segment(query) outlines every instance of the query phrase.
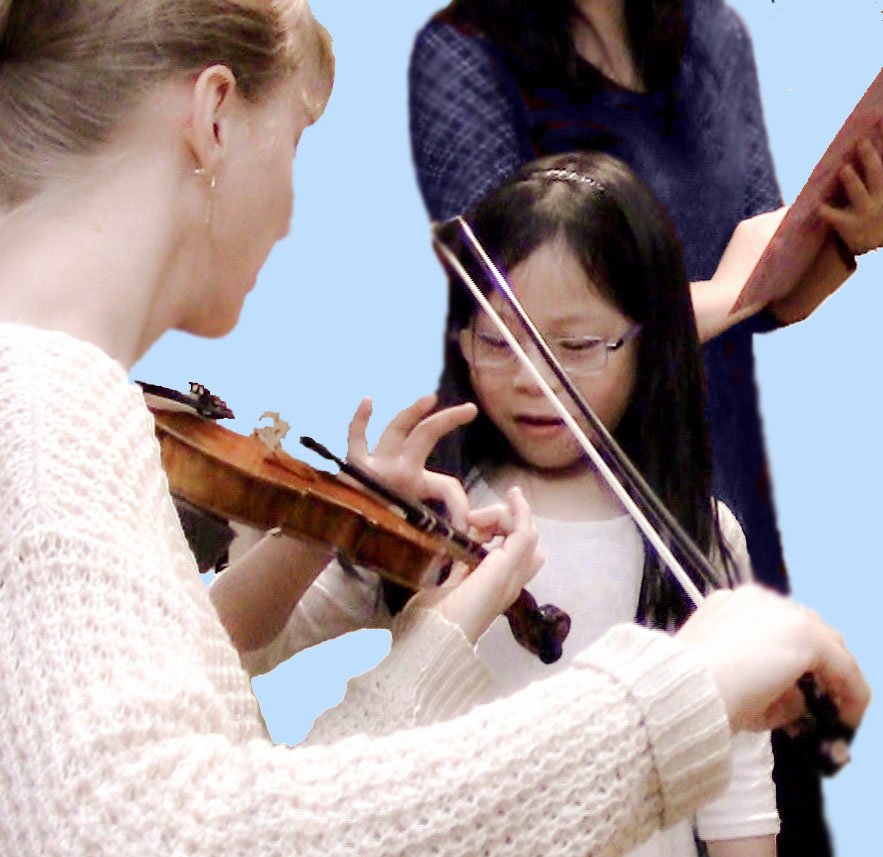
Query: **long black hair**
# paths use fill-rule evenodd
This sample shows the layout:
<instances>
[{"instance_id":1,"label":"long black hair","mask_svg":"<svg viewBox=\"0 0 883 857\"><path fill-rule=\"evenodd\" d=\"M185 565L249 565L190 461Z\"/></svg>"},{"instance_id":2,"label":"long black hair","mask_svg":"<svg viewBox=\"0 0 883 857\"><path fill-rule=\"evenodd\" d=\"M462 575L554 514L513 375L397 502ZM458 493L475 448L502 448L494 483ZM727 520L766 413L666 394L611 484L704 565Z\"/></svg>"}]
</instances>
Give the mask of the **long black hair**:
<instances>
[{"instance_id":1,"label":"long black hair","mask_svg":"<svg viewBox=\"0 0 883 857\"><path fill-rule=\"evenodd\" d=\"M528 164L465 214L467 222L504 275L546 243L562 240L604 297L641 326L635 386L629 404L613 434L618 443L679 522L706 554L721 556L730 567L711 495L711 449L704 413L704 369L680 243L665 210L648 186L620 161L604 153L575 153L545 157ZM501 433L483 413L475 421L444 438L433 452L429 466L464 479L475 467L493 465L516 455ZM469 324L475 312L475 302L456 277L451 276L443 369L439 385L439 408L476 399L467 364L459 348L459 332ZM652 550L648 549L637 619L662 628L682 623L692 606ZM702 591L729 580L728 570L723 580L711 581L700 577L695 581ZM467 252L453 245L466 268L474 267Z\"/></svg>"},{"instance_id":2,"label":"long black hair","mask_svg":"<svg viewBox=\"0 0 883 857\"><path fill-rule=\"evenodd\" d=\"M592 83L586 76L586 64L576 51L572 37L572 24L581 13L573 0L454 0L436 17L480 33L500 47L513 59L517 75L523 84L577 88ZM652 90L670 85L679 72L687 35L685 0L625 0L625 13L629 45L636 68L646 88Z\"/></svg>"}]
</instances>

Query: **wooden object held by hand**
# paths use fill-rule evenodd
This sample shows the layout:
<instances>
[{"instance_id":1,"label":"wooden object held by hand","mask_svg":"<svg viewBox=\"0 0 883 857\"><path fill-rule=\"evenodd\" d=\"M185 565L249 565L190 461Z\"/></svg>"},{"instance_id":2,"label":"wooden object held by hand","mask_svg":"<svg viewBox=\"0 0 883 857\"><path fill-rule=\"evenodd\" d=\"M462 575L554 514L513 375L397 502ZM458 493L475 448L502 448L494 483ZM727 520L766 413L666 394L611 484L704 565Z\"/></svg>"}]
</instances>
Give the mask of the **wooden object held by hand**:
<instances>
[{"instance_id":1,"label":"wooden object held by hand","mask_svg":"<svg viewBox=\"0 0 883 857\"><path fill-rule=\"evenodd\" d=\"M839 257L848 252L831 228L818 214L819 205L836 199L839 188L839 172L843 165L854 158L857 142L866 136L883 155L883 71L882 69L843 125L816 166L768 245L730 312L734 313L748 305L770 306L779 321L786 324L805 318L840 285L854 265L851 256L841 262ZM807 276L815 268L815 277Z\"/></svg>"}]
</instances>

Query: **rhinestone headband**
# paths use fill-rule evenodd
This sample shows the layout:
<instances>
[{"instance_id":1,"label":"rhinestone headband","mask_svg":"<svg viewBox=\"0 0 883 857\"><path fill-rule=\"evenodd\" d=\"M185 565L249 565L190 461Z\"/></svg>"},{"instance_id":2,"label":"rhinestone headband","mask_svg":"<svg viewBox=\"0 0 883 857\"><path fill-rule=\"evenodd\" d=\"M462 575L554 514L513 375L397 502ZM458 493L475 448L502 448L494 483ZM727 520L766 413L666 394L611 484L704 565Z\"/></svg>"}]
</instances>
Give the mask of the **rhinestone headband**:
<instances>
[{"instance_id":1,"label":"rhinestone headband","mask_svg":"<svg viewBox=\"0 0 883 857\"><path fill-rule=\"evenodd\" d=\"M600 192L604 190L603 185L596 180L573 170L561 169L550 169L534 174L535 176L557 181L576 182L590 185Z\"/></svg>"}]
</instances>

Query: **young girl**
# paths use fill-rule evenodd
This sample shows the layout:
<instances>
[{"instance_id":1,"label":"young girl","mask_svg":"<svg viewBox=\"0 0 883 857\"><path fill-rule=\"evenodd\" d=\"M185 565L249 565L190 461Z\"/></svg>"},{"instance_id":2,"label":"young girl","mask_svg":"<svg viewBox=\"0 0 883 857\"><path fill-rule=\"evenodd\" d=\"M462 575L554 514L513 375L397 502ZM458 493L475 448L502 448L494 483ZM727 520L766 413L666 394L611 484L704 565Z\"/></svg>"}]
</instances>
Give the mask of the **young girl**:
<instances>
[{"instance_id":1,"label":"young girl","mask_svg":"<svg viewBox=\"0 0 883 857\"><path fill-rule=\"evenodd\" d=\"M719 579L695 581L704 590L750 578L750 564L741 530L729 510L711 500L711 457L703 411L703 374L700 351L679 244L664 210L646 186L624 164L602 153L555 156L531 163L485 199L466 218L589 404L701 549L717 560ZM472 504L486 505L503 498L512 486L521 486L536 516L545 564L530 585L533 596L567 610L573 620L562 658L550 667L519 645L501 616L481 638L476 649L494 676L497 693L505 696L561 669L614 624L633 621L670 630L681 625L692 606L585 456L530 375L518 365L504 339L461 284L452 281L439 409L474 401L480 410L475 420L443 437L429 458L432 465L465 481ZM305 594L285 632L268 648L248 655L252 669L263 670L335 628L340 633L365 625L385 625L406 594L361 572L332 565ZM773 854L778 826L768 734L740 739L730 792L699 815L698 834L707 841L740 839L741 854ZM683 822L641 847L640 854L696 855L691 825ZM385 433L371 457L363 441L369 409L361 408L351 427L350 454L367 466L381 466L392 439ZM490 302L500 310L500 300L489 290ZM502 310L519 337L518 323ZM553 388L561 386L544 369Z\"/></svg>"},{"instance_id":2,"label":"young girl","mask_svg":"<svg viewBox=\"0 0 883 857\"><path fill-rule=\"evenodd\" d=\"M663 502L707 555L716 558L719 579L695 581L704 590L750 578L750 564L740 528L728 508L711 500L711 452L703 412L702 359L680 247L668 217L650 190L622 163L608 155L583 153L554 156L532 162L475 207L467 220L578 389ZM430 463L465 480L471 501L482 505L502 497L512 485L520 485L536 516L545 563L530 587L538 601L556 603L571 614L572 626L563 657L551 670L563 669L573 655L590 645L613 624L636 619L642 624L671 629L682 624L691 607L685 595L586 457L533 378L517 361L495 326L463 287L452 281L440 406L475 400L479 407L478 418L440 441ZM720 839L740 839L744 854L773 854L778 829L768 736L753 736L739 746L731 791L698 815L698 832L715 854ZM516 643L501 617L480 640L477 650L494 675L501 693L509 694L551 671ZM695 854L691 829L685 824L657 834L637 854ZM492 291L487 296L523 343L520 325ZM561 384L544 368L549 385L561 396Z\"/></svg>"}]
</instances>

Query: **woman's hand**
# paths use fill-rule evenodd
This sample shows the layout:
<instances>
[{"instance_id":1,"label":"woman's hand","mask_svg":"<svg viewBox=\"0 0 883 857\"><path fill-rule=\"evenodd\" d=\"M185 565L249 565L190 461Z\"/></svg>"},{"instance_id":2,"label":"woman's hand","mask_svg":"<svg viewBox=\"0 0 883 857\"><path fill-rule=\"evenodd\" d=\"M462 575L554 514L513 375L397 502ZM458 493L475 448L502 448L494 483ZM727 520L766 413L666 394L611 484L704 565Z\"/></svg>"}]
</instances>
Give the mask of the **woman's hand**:
<instances>
[{"instance_id":1,"label":"woman's hand","mask_svg":"<svg viewBox=\"0 0 883 857\"><path fill-rule=\"evenodd\" d=\"M737 225L711 280L691 284L692 299L700 341L705 342L762 309L763 305L755 304L742 307L737 313L730 313L745 284L787 211L787 206L746 219Z\"/></svg>"},{"instance_id":2,"label":"woman's hand","mask_svg":"<svg viewBox=\"0 0 883 857\"><path fill-rule=\"evenodd\" d=\"M529 507L520 489L516 487L507 492L506 501L471 511L467 516L471 531L480 540L485 541L499 536L503 537L495 547L490 548L487 557L470 573L462 562L455 565L448 579L442 586L420 592L412 601L422 606L437 608L447 620L459 626L473 645L496 618L513 604L526 584L542 566L543 558L537 547L538 535Z\"/></svg>"},{"instance_id":3,"label":"woman's hand","mask_svg":"<svg viewBox=\"0 0 883 857\"><path fill-rule=\"evenodd\" d=\"M465 492L459 481L453 477L424 469L426 459L439 440L455 428L471 421L477 414L476 405L468 403L430 413L438 400L433 395L420 398L408 408L398 413L383 432L372 453L368 452L366 432L373 406L369 397L362 400L349 426L347 460L372 474L384 485L410 501L431 499L444 501L454 527L465 530L469 503Z\"/></svg>"},{"instance_id":4,"label":"woman's hand","mask_svg":"<svg viewBox=\"0 0 883 857\"><path fill-rule=\"evenodd\" d=\"M848 162L840 169L839 178L848 204L842 208L826 204L820 205L819 214L838 234L853 255L860 255L883 245L883 158L869 137L865 137L859 142L856 152L856 159L861 168L861 175L854 164Z\"/></svg>"},{"instance_id":5,"label":"woman's hand","mask_svg":"<svg viewBox=\"0 0 883 857\"><path fill-rule=\"evenodd\" d=\"M795 722L804 711L803 697L797 685L798 679L807 672L812 674L820 691L832 698L844 725L858 727L870 699L870 689L855 659L846 648L839 633L825 624L815 612L769 590L750 584L732 590L711 593L678 632L677 637L691 648L708 664L725 704L733 731L773 729Z\"/></svg>"}]
</instances>

